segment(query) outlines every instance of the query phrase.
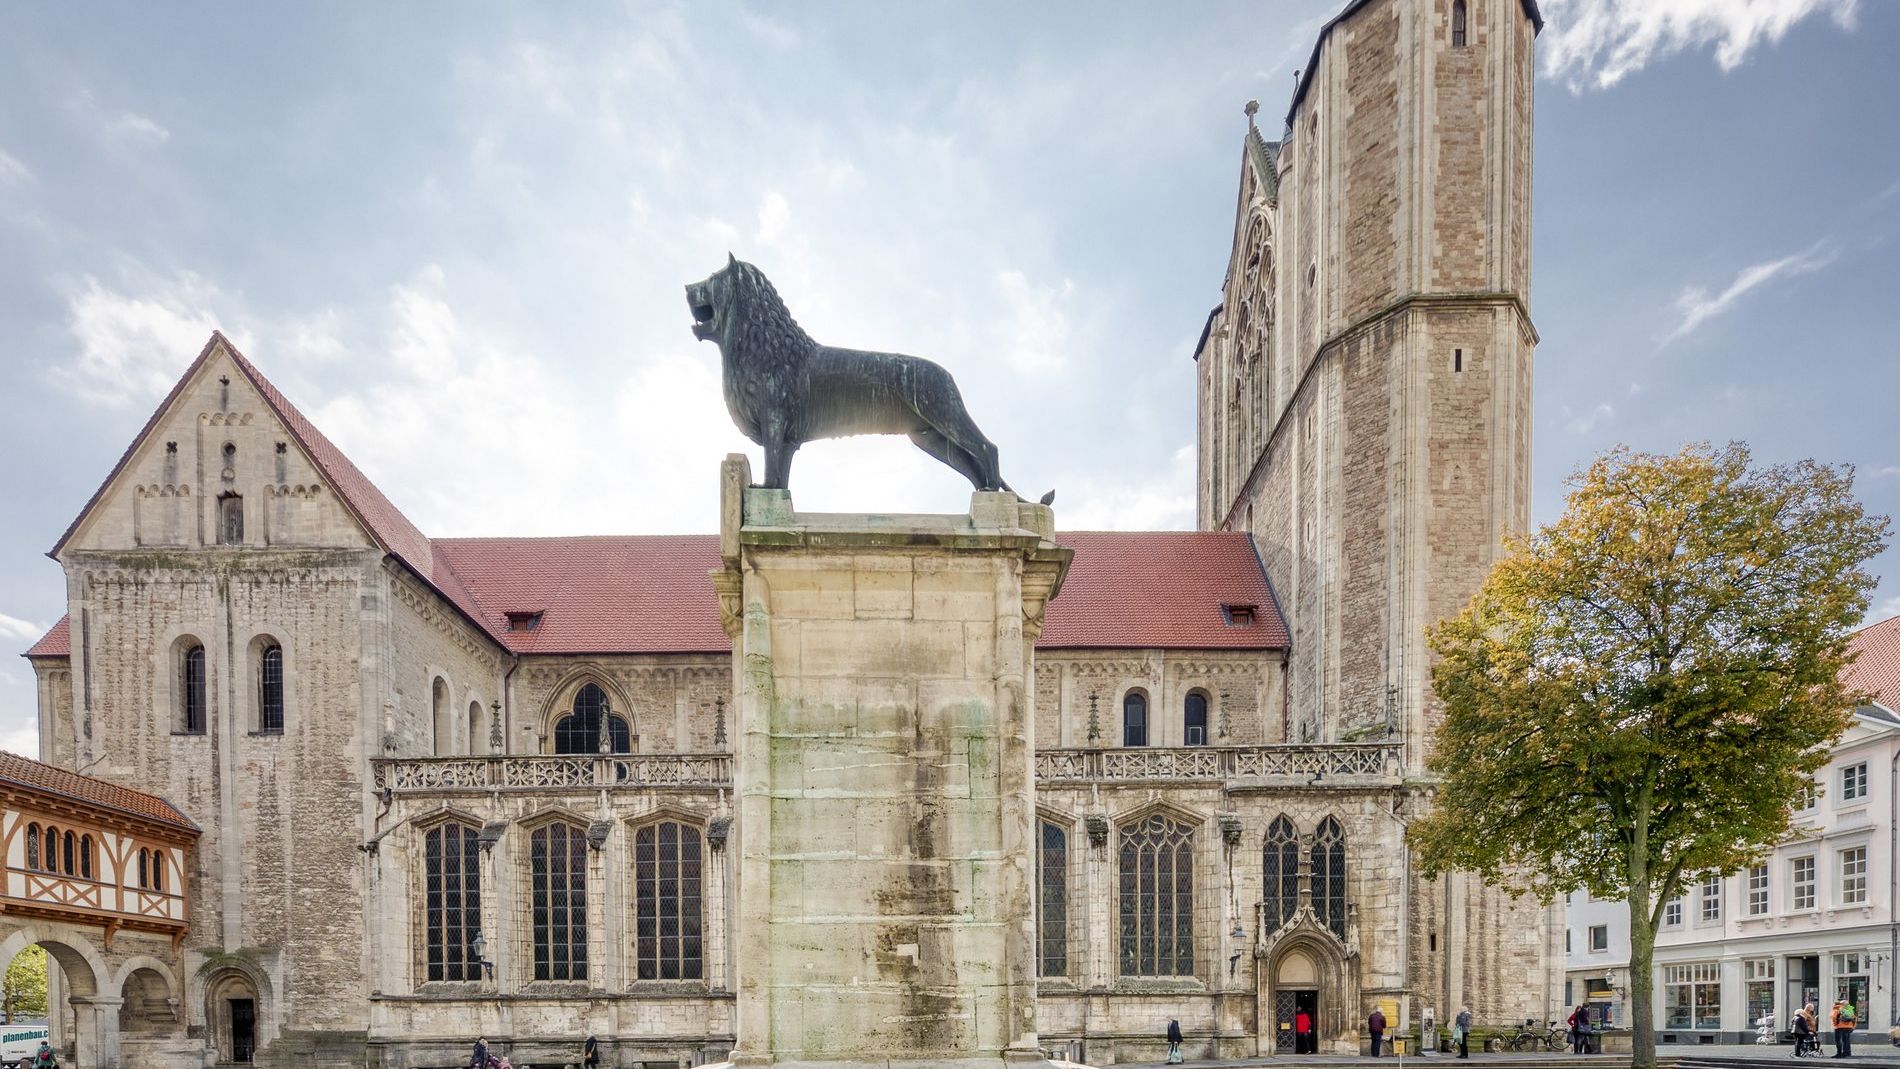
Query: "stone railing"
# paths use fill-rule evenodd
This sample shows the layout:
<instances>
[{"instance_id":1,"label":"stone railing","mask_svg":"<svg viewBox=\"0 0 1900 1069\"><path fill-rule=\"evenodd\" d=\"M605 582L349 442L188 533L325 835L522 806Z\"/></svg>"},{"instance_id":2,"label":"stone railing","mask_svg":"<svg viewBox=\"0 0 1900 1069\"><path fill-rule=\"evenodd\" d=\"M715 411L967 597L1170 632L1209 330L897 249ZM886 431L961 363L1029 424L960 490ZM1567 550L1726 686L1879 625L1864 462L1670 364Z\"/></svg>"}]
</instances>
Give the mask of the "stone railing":
<instances>
[{"instance_id":1,"label":"stone railing","mask_svg":"<svg viewBox=\"0 0 1900 1069\"><path fill-rule=\"evenodd\" d=\"M372 760L375 788L411 792L677 787L726 787L732 782L732 756L725 754L622 754L609 756L529 755L380 759Z\"/></svg>"},{"instance_id":2,"label":"stone railing","mask_svg":"<svg viewBox=\"0 0 1900 1069\"><path fill-rule=\"evenodd\" d=\"M1400 777L1400 753L1398 744L1364 744L1157 748L1147 747L1041 750L1034 756L1038 782L1090 781L1108 782L1203 780L1257 782L1276 785L1323 784L1330 780L1356 783L1397 783Z\"/></svg>"}]
</instances>

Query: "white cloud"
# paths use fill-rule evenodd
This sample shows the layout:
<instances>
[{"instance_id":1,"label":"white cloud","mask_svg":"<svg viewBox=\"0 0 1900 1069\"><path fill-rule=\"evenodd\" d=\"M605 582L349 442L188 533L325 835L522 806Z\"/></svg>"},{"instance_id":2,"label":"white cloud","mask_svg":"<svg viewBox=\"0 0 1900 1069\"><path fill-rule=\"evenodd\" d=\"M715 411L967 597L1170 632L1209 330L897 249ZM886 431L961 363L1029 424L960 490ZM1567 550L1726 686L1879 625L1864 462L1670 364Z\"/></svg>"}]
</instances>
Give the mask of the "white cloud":
<instances>
[{"instance_id":1,"label":"white cloud","mask_svg":"<svg viewBox=\"0 0 1900 1069\"><path fill-rule=\"evenodd\" d=\"M70 102L70 109L83 117L102 135L111 141L130 144L159 145L168 141L171 135L167 128L149 117L133 111L106 107L99 104L88 89L82 92Z\"/></svg>"},{"instance_id":2,"label":"white cloud","mask_svg":"<svg viewBox=\"0 0 1900 1069\"><path fill-rule=\"evenodd\" d=\"M1068 530L1142 530L1193 529L1196 519L1196 453L1191 443L1174 450L1168 468L1150 477L1133 479L1083 478L1074 486L1057 486L1058 496L1054 506L1059 527ZM1024 497L1037 496L1024 489Z\"/></svg>"},{"instance_id":3,"label":"white cloud","mask_svg":"<svg viewBox=\"0 0 1900 1069\"><path fill-rule=\"evenodd\" d=\"M40 752L38 743L37 720L28 720L22 723L0 727L0 749L17 754L37 759Z\"/></svg>"},{"instance_id":4,"label":"white cloud","mask_svg":"<svg viewBox=\"0 0 1900 1069\"><path fill-rule=\"evenodd\" d=\"M0 640L11 642L33 642L46 632L48 625L38 624L0 613Z\"/></svg>"},{"instance_id":5,"label":"white cloud","mask_svg":"<svg viewBox=\"0 0 1900 1069\"><path fill-rule=\"evenodd\" d=\"M1574 92L1588 86L1607 88L1656 60L1690 49L1714 45L1715 57L1722 70L1733 70L1760 44L1777 42L1793 25L1815 14L1825 14L1843 29L1852 29L1859 0L1546 0L1543 10L1548 24L1539 42L1545 76L1567 82Z\"/></svg>"},{"instance_id":6,"label":"white cloud","mask_svg":"<svg viewBox=\"0 0 1900 1069\"><path fill-rule=\"evenodd\" d=\"M24 184L34 181L34 175L26 165L3 149L0 149L0 185L9 184Z\"/></svg>"},{"instance_id":7,"label":"white cloud","mask_svg":"<svg viewBox=\"0 0 1900 1069\"><path fill-rule=\"evenodd\" d=\"M768 191L760 206L757 238L763 244L771 245L777 242L790 220L791 212L789 203L783 195L776 190Z\"/></svg>"},{"instance_id":8,"label":"white cloud","mask_svg":"<svg viewBox=\"0 0 1900 1069\"><path fill-rule=\"evenodd\" d=\"M1585 413L1577 414L1566 404L1561 410L1567 430L1574 434L1586 434L1600 424L1614 419L1616 414L1615 406L1603 401Z\"/></svg>"},{"instance_id":9,"label":"white cloud","mask_svg":"<svg viewBox=\"0 0 1900 1069\"><path fill-rule=\"evenodd\" d=\"M80 346L75 360L49 369L49 377L55 385L71 389L88 401L110 407L155 400L171 388L186 361L200 350L220 321L216 308L233 306L234 299L194 273L185 272L149 284L141 294L118 292L88 275L81 290L68 295L68 329ZM242 349L241 333L232 338Z\"/></svg>"},{"instance_id":10,"label":"white cloud","mask_svg":"<svg viewBox=\"0 0 1900 1069\"><path fill-rule=\"evenodd\" d=\"M1702 286L1685 287L1674 303L1681 316L1680 322L1664 340L1664 345L1690 333L1710 319L1727 311L1750 292L1777 278L1793 277L1817 271L1833 263L1839 252L1824 241L1805 250L1774 260L1752 265L1743 269L1721 293L1712 295Z\"/></svg>"},{"instance_id":11,"label":"white cloud","mask_svg":"<svg viewBox=\"0 0 1900 1069\"><path fill-rule=\"evenodd\" d=\"M1047 375L1065 370L1069 363L1070 321L1063 307L1076 291L1073 283L1068 277L1051 286L1035 286L1021 270L1009 269L997 274L997 282L1010 319L1005 328L1004 344L1008 347L1009 363L1014 370L1033 375Z\"/></svg>"}]
</instances>

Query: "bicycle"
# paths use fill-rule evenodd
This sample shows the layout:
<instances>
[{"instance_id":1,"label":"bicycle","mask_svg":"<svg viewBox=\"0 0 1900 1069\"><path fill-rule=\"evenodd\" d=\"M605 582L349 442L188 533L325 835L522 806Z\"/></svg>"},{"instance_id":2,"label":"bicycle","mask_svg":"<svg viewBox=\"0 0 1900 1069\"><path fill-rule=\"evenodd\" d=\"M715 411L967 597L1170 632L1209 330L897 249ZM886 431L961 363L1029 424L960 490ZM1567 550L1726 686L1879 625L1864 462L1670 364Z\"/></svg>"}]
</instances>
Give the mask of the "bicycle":
<instances>
[{"instance_id":1,"label":"bicycle","mask_svg":"<svg viewBox=\"0 0 1900 1069\"><path fill-rule=\"evenodd\" d=\"M1567 1032L1555 1029L1555 1021L1546 1021L1546 1029L1539 1031L1534 1029L1534 1019L1526 1019L1523 1026L1508 1042L1509 1048L1515 1052L1531 1052L1541 1048L1553 1052L1560 1052L1567 1049L1569 1040Z\"/></svg>"}]
</instances>

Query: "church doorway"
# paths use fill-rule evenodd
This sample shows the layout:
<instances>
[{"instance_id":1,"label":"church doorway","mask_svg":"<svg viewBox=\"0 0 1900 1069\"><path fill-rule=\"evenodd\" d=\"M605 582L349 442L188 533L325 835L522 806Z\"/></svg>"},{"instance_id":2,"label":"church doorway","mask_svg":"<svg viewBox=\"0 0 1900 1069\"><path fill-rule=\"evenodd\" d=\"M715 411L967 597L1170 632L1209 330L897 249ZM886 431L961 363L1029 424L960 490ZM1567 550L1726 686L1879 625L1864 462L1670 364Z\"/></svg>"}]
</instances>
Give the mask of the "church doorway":
<instances>
[{"instance_id":1,"label":"church doorway","mask_svg":"<svg viewBox=\"0 0 1900 1069\"><path fill-rule=\"evenodd\" d=\"M231 1028L233 1061L249 1063L253 1060L255 1052L255 1000L247 998L228 999Z\"/></svg>"},{"instance_id":2,"label":"church doorway","mask_svg":"<svg viewBox=\"0 0 1900 1069\"><path fill-rule=\"evenodd\" d=\"M260 983L242 968L226 968L214 974L207 982L205 998L206 1017L219 1062L226 1064L247 1064L253 1062L259 1049L270 1037L264 1033L260 1016L264 1001L260 996Z\"/></svg>"},{"instance_id":3,"label":"church doorway","mask_svg":"<svg viewBox=\"0 0 1900 1069\"><path fill-rule=\"evenodd\" d=\"M1318 1052L1318 1037L1320 1033L1319 992L1315 989L1281 989L1275 992L1276 1014L1275 1028L1276 1042L1276 1053L1313 1054Z\"/></svg>"}]
</instances>

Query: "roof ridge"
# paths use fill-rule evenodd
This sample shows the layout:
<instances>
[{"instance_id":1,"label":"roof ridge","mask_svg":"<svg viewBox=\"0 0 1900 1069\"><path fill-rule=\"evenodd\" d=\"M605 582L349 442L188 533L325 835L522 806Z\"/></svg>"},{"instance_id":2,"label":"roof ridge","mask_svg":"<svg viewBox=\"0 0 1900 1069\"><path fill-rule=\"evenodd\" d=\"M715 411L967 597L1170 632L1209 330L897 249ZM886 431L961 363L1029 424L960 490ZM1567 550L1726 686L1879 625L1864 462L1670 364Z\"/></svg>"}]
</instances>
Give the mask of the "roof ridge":
<instances>
[{"instance_id":1,"label":"roof ridge","mask_svg":"<svg viewBox=\"0 0 1900 1069\"><path fill-rule=\"evenodd\" d=\"M29 788L66 796L88 804L115 810L145 819L185 827L195 832L201 829L175 805L160 795L5 750L0 750L0 781L16 783ZM127 795L146 801L144 808L120 804L114 795ZM19 762L18 771L32 774L32 778L15 774L9 764ZM88 788L92 790L81 794L77 788Z\"/></svg>"}]
</instances>

